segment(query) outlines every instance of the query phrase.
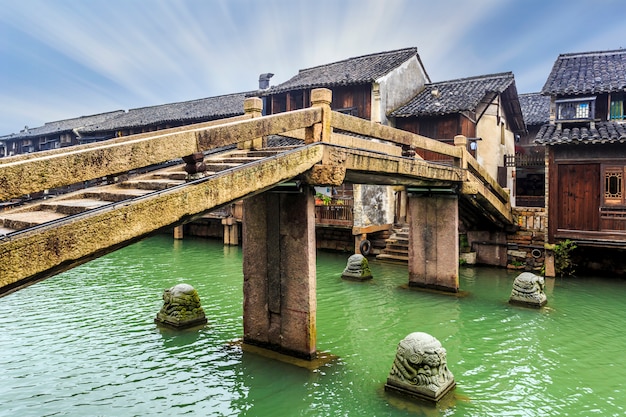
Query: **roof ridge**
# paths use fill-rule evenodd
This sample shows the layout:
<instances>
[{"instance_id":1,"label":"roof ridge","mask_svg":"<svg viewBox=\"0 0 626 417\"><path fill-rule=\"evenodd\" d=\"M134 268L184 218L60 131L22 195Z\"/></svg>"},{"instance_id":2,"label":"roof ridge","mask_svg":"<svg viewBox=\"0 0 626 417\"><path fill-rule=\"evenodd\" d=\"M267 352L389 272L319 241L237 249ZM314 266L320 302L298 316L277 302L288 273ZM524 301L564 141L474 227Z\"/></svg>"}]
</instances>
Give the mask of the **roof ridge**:
<instances>
[{"instance_id":1,"label":"roof ridge","mask_svg":"<svg viewBox=\"0 0 626 417\"><path fill-rule=\"evenodd\" d=\"M95 117L100 116L108 115L112 115L116 113L125 112L125 109L120 109L116 110L104 112L88 115L84 115L63 119L56 120L47 122L40 126L29 128L30 129L35 129L55 124L76 120Z\"/></svg>"},{"instance_id":2,"label":"roof ridge","mask_svg":"<svg viewBox=\"0 0 626 417\"><path fill-rule=\"evenodd\" d=\"M353 60L364 58L394 54L402 52L414 50L417 55L417 47L408 47L406 48L402 48L394 50L367 54L359 56L352 57L337 61L306 68L299 70L299 73L329 66L346 62Z\"/></svg>"},{"instance_id":3,"label":"roof ridge","mask_svg":"<svg viewBox=\"0 0 626 417\"><path fill-rule=\"evenodd\" d=\"M252 91L233 93L219 95L201 98L194 99L168 103L159 104L128 109L126 112L127 113L131 111L141 110L160 107L173 106L171 105L186 104L196 102L204 101L204 100L221 98L230 96L245 95L252 93L258 90L250 90Z\"/></svg>"},{"instance_id":4,"label":"roof ridge","mask_svg":"<svg viewBox=\"0 0 626 417\"><path fill-rule=\"evenodd\" d=\"M513 71L507 71L509 72L504 72L467 77L441 81L426 84L427 86L431 86L439 84L443 84L455 82L475 80L485 79L492 78L490 79L497 78L503 78L506 76L514 76Z\"/></svg>"},{"instance_id":5,"label":"roof ridge","mask_svg":"<svg viewBox=\"0 0 626 417\"><path fill-rule=\"evenodd\" d=\"M581 52L565 53L559 54L559 58L565 57L569 58L573 57L594 56L610 55L621 54L626 54L626 49L620 48L619 49L600 51Z\"/></svg>"}]
</instances>

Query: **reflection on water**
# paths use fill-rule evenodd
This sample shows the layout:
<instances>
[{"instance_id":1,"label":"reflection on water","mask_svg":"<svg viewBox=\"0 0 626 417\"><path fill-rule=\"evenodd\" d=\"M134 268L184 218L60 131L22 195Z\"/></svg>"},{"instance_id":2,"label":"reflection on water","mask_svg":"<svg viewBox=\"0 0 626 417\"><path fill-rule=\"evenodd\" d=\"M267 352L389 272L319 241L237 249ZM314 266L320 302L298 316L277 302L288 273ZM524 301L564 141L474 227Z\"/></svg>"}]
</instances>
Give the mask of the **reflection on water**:
<instances>
[{"instance_id":1,"label":"reflection on water","mask_svg":"<svg viewBox=\"0 0 626 417\"><path fill-rule=\"evenodd\" d=\"M318 260L317 311L318 349L339 356L313 371L242 350L237 342L242 334L242 281L240 248L224 247L218 242L191 239L176 241L167 236L155 236L0 299L0 416L191 415L240 416L376 416L595 415L623 415L626 408L626 372L621 353L626 342L623 316L624 282L597 278L547 279L548 306L537 310L507 304L515 273L489 268L461 269L461 289L469 293L464 298L403 289L408 279L406 267L370 262L374 280L363 283L340 280L348 255L319 252ZM409 403L382 391L400 340L413 331L427 332L439 339L448 352L448 364L458 384L450 403L435 408ZM179 332L155 327L153 320L162 304L162 290L184 281L198 289L209 323L200 329Z\"/></svg>"}]
</instances>

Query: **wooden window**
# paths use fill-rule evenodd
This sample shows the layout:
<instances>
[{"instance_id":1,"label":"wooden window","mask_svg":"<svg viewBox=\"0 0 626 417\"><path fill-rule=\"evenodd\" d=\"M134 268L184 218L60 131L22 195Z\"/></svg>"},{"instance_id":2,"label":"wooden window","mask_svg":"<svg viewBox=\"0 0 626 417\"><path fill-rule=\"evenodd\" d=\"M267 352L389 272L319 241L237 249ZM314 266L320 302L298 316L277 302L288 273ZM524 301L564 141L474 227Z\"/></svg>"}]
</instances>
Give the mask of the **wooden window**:
<instances>
[{"instance_id":1,"label":"wooden window","mask_svg":"<svg viewBox=\"0 0 626 417\"><path fill-rule=\"evenodd\" d=\"M595 97L586 97L584 98L557 100L556 102L557 110L557 120L564 121L593 120L595 117Z\"/></svg>"},{"instance_id":2,"label":"wooden window","mask_svg":"<svg viewBox=\"0 0 626 417\"><path fill-rule=\"evenodd\" d=\"M625 95L623 94L611 95L609 118L611 120L626 120L625 108L624 107Z\"/></svg>"},{"instance_id":3,"label":"wooden window","mask_svg":"<svg viewBox=\"0 0 626 417\"><path fill-rule=\"evenodd\" d=\"M625 205L624 200L624 178L625 166L605 166L603 169L603 199L604 205L608 206Z\"/></svg>"}]
</instances>

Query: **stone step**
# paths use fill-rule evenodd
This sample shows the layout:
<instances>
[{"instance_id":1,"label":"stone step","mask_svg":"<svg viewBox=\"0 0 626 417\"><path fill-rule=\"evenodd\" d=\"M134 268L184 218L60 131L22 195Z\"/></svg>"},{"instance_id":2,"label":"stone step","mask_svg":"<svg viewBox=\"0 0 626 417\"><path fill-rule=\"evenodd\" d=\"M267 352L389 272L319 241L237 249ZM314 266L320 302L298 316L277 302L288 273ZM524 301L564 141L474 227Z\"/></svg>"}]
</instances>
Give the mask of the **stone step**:
<instances>
[{"instance_id":1,"label":"stone step","mask_svg":"<svg viewBox=\"0 0 626 417\"><path fill-rule=\"evenodd\" d=\"M152 178L157 179L165 179L181 181L185 181L187 177L187 173L185 171L181 170L179 171L161 172L157 172L153 174Z\"/></svg>"},{"instance_id":2,"label":"stone step","mask_svg":"<svg viewBox=\"0 0 626 417\"><path fill-rule=\"evenodd\" d=\"M77 197L72 199L63 199L57 200L55 199L41 203L37 206L43 210L52 211L67 215L72 215L81 213L92 209L101 207L111 203L111 201L104 201L99 199L85 198L81 199Z\"/></svg>"},{"instance_id":3,"label":"stone step","mask_svg":"<svg viewBox=\"0 0 626 417\"><path fill-rule=\"evenodd\" d=\"M13 229L2 226L0 226L0 236L4 235L17 231L17 229Z\"/></svg>"},{"instance_id":4,"label":"stone step","mask_svg":"<svg viewBox=\"0 0 626 417\"><path fill-rule=\"evenodd\" d=\"M263 159L265 157L251 157L244 155L240 157L227 157L211 159L205 160L205 163L234 164L245 164Z\"/></svg>"},{"instance_id":5,"label":"stone step","mask_svg":"<svg viewBox=\"0 0 626 417\"><path fill-rule=\"evenodd\" d=\"M207 171L218 172L237 167L242 164L238 164L222 163L224 164L217 163L213 163L209 161L206 162Z\"/></svg>"},{"instance_id":6,"label":"stone step","mask_svg":"<svg viewBox=\"0 0 626 417\"><path fill-rule=\"evenodd\" d=\"M407 252L408 253L409 246L408 245L388 244L383 248L389 250L398 252L397 251Z\"/></svg>"},{"instance_id":7,"label":"stone step","mask_svg":"<svg viewBox=\"0 0 626 417\"><path fill-rule=\"evenodd\" d=\"M82 196L86 198L92 198L107 201L114 202L118 202L145 195L150 193L152 191L141 189L124 188L114 187L116 188L97 189L93 189L82 193Z\"/></svg>"},{"instance_id":8,"label":"stone step","mask_svg":"<svg viewBox=\"0 0 626 417\"><path fill-rule=\"evenodd\" d=\"M384 248L386 249L382 249L381 253L396 255L404 256L408 256L408 250L403 248Z\"/></svg>"},{"instance_id":9,"label":"stone step","mask_svg":"<svg viewBox=\"0 0 626 417\"><path fill-rule=\"evenodd\" d=\"M10 229L21 230L66 217L66 215L58 212L42 210L38 210L34 211L25 211L13 213L8 213L2 216L2 226Z\"/></svg>"},{"instance_id":10,"label":"stone step","mask_svg":"<svg viewBox=\"0 0 626 417\"><path fill-rule=\"evenodd\" d=\"M152 191L163 190L185 183L185 180L156 179L139 179L135 180L131 180L123 182L118 184L118 187L122 188L126 188L144 190L154 190Z\"/></svg>"},{"instance_id":11,"label":"stone step","mask_svg":"<svg viewBox=\"0 0 626 417\"><path fill-rule=\"evenodd\" d=\"M382 253L378 255L377 254L376 259L379 260L391 261L402 262L408 262L408 256L401 256Z\"/></svg>"}]
</instances>

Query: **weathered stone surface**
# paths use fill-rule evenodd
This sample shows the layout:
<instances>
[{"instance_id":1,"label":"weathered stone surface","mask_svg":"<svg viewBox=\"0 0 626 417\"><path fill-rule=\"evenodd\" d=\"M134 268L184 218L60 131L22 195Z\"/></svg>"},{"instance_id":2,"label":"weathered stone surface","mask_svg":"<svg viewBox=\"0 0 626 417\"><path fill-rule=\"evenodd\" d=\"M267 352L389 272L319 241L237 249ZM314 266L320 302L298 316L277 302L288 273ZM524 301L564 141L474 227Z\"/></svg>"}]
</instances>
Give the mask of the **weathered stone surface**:
<instances>
[{"instance_id":1,"label":"weathered stone surface","mask_svg":"<svg viewBox=\"0 0 626 417\"><path fill-rule=\"evenodd\" d=\"M346 279L355 280L367 280L372 279L372 275L367 258L360 254L354 254L348 258L347 266L342 273L342 278Z\"/></svg>"},{"instance_id":2,"label":"weathered stone surface","mask_svg":"<svg viewBox=\"0 0 626 417\"><path fill-rule=\"evenodd\" d=\"M410 223L409 234L409 286L433 289L450 292L459 292L458 270L459 266L458 255L459 251L458 226L458 199L455 195L449 196L433 195L410 197L408 200Z\"/></svg>"},{"instance_id":3,"label":"weathered stone surface","mask_svg":"<svg viewBox=\"0 0 626 417\"><path fill-rule=\"evenodd\" d=\"M316 358L316 295L315 230L314 197L312 193L287 193L265 192L244 200L243 258L244 290L243 316L244 342L286 354L306 359Z\"/></svg>"},{"instance_id":4,"label":"weathered stone surface","mask_svg":"<svg viewBox=\"0 0 626 417\"><path fill-rule=\"evenodd\" d=\"M393 365L385 385L385 390L396 392L413 397L433 402L437 402L455 386L454 375L448 370L446 351L435 337L423 332L414 332L407 336L399 343Z\"/></svg>"},{"instance_id":5,"label":"weathered stone surface","mask_svg":"<svg viewBox=\"0 0 626 417\"><path fill-rule=\"evenodd\" d=\"M8 239L0 241L0 287L4 287L26 278L48 271L65 263L69 264L82 259L114 249L137 238L159 229L176 223L182 219L218 206L244 197L260 189L267 188L300 174L321 160L322 146L314 146L293 152L283 157L273 158L264 164L233 171L198 184L191 184L181 189L168 191L152 197L121 205L52 227L46 227Z\"/></svg>"},{"instance_id":6,"label":"weathered stone surface","mask_svg":"<svg viewBox=\"0 0 626 417\"><path fill-rule=\"evenodd\" d=\"M338 186L343 184L346 172L346 167L320 164L318 164L305 174L305 180L309 185L332 186Z\"/></svg>"},{"instance_id":7,"label":"weathered stone surface","mask_svg":"<svg viewBox=\"0 0 626 417\"><path fill-rule=\"evenodd\" d=\"M509 301L511 303L535 307L541 307L547 303L547 298L544 292L545 281L543 277L527 272L523 272L514 279L513 287Z\"/></svg>"},{"instance_id":8,"label":"weathered stone surface","mask_svg":"<svg viewBox=\"0 0 626 417\"><path fill-rule=\"evenodd\" d=\"M157 314L155 321L157 324L178 329L182 329L205 324L207 321L204 310L202 309L199 296L194 287L188 284L178 284L168 289L164 290L163 297L164 303L161 309Z\"/></svg>"}]
</instances>

